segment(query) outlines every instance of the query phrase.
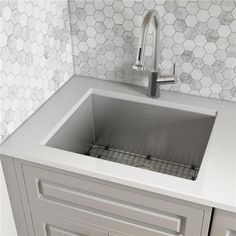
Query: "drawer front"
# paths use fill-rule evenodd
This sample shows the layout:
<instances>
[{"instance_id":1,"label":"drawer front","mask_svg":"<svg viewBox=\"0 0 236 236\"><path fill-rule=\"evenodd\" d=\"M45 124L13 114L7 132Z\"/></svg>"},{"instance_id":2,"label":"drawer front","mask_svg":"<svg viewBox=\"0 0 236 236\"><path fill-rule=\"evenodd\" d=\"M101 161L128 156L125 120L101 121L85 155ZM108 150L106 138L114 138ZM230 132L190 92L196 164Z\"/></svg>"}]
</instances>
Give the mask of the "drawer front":
<instances>
[{"instance_id":1,"label":"drawer front","mask_svg":"<svg viewBox=\"0 0 236 236\"><path fill-rule=\"evenodd\" d=\"M169 233L182 233L185 229L185 235L191 235L192 232L196 232L196 236L201 235L201 228L204 211L197 209L156 198L128 191L124 189L86 179L74 177L26 165L22 165L25 178L26 186L31 207L38 209L45 209L60 214L69 216L77 215L80 209L102 213L117 218L124 217L129 221L141 225L148 225L153 228L163 230Z\"/></svg>"},{"instance_id":2,"label":"drawer front","mask_svg":"<svg viewBox=\"0 0 236 236\"><path fill-rule=\"evenodd\" d=\"M164 228L174 231L179 232L181 224L181 219L177 217L165 215L164 213L161 214L157 212L152 212L122 203L113 200L107 199L102 198L104 197L94 195L93 193L84 192L79 189L72 189L67 186L62 186L58 184L54 183L44 182L46 181L42 180L38 182L38 190L40 189L41 198L47 199L56 202L67 201L66 205L70 206L75 205L80 205L85 206L105 212L111 213L117 212L121 216L123 216L143 222L151 224L156 225L156 224Z\"/></svg>"},{"instance_id":3,"label":"drawer front","mask_svg":"<svg viewBox=\"0 0 236 236\"><path fill-rule=\"evenodd\" d=\"M108 236L108 231L97 226L95 226L83 221L80 221L74 222L65 218L57 216L58 215L49 214L46 212L40 211L34 212L33 210L34 225L36 236Z\"/></svg>"},{"instance_id":4,"label":"drawer front","mask_svg":"<svg viewBox=\"0 0 236 236\"><path fill-rule=\"evenodd\" d=\"M117 220L97 214L90 212L83 212L81 211L79 215L74 218L69 218L64 216L53 214L51 212L33 209L32 214L35 231L35 236L145 236L177 236L174 234L153 230L131 224Z\"/></svg>"}]
</instances>

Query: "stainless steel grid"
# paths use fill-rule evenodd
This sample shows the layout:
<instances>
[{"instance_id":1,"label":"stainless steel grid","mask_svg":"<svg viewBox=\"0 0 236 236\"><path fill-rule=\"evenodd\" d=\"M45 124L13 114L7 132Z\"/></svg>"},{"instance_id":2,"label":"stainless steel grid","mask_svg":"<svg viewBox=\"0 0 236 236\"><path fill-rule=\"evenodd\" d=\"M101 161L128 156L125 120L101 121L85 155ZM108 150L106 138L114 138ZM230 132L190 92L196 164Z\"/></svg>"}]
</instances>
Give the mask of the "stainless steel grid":
<instances>
[{"instance_id":1,"label":"stainless steel grid","mask_svg":"<svg viewBox=\"0 0 236 236\"><path fill-rule=\"evenodd\" d=\"M137 167L142 168L149 170L158 172L175 176L183 178L192 180L196 180L199 170L200 169L193 166L185 165L178 163L164 160L160 159L147 155L147 156L115 149L108 147L94 145L89 152L89 156L102 159L111 161L123 164Z\"/></svg>"}]
</instances>

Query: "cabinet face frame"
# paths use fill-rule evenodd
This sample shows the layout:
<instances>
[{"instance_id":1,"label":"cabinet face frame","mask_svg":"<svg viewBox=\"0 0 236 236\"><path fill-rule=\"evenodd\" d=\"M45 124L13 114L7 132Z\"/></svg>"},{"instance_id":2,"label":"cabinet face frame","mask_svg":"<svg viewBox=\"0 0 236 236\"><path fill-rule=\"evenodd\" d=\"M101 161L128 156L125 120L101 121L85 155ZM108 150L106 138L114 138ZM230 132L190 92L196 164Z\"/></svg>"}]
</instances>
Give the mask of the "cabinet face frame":
<instances>
[{"instance_id":1,"label":"cabinet face frame","mask_svg":"<svg viewBox=\"0 0 236 236\"><path fill-rule=\"evenodd\" d=\"M20 162L13 158L7 156L1 155L0 155L3 171L5 178L6 183L12 209L14 219L18 236L30 236L35 235L34 229L33 227L29 204L24 183L22 170L20 166Z\"/></svg>"},{"instance_id":2,"label":"cabinet face frame","mask_svg":"<svg viewBox=\"0 0 236 236\"><path fill-rule=\"evenodd\" d=\"M21 217L18 213L14 214L15 220L18 228L22 228L22 225L26 225L25 229L31 233L24 233L27 231L22 231L18 230L18 236L30 236L35 235L32 221L31 208L27 194L25 183L24 175L22 166L26 165L38 168L56 173L61 174L72 177L83 179L90 180L110 186L111 186L145 196L152 197L165 201L174 203L184 207L188 207L198 209L203 211L202 227L201 232L201 236L206 236L208 232L209 225L211 213L211 208L193 203L184 201L161 195L152 193L137 189L105 181L73 173L65 171L42 165L14 158L6 157L2 160L5 164L5 172L11 173L8 170L14 170L14 176L15 181L11 181L12 177L12 174L6 174L6 178L10 179L7 183L12 190L10 194L12 205L19 204L19 199L14 199L15 192L17 189L20 200L22 209L20 211L14 208L12 212L21 212ZM186 227L185 235L188 236L192 234L191 227ZM198 221L200 219L193 219ZM189 221L194 221L192 219Z\"/></svg>"}]
</instances>

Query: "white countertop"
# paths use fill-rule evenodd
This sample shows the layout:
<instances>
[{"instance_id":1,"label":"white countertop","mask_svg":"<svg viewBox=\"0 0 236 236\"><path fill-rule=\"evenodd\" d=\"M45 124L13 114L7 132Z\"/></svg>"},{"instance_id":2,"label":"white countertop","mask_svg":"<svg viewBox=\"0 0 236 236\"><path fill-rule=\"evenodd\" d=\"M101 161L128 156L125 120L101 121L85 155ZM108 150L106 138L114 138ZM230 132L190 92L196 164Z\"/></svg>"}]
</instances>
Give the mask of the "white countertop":
<instances>
[{"instance_id":1,"label":"white countertop","mask_svg":"<svg viewBox=\"0 0 236 236\"><path fill-rule=\"evenodd\" d=\"M12 135L2 144L0 150L1 154L58 168L94 177L161 194L229 211L236 213L236 103L224 102L217 100L209 99L169 92L161 91L161 97L156 99L146 97L144 88L117 83L75 76L65 85L35 113ZM194 110L208 109L215 110L218 112L208 145L204 156L198 177L196 181L185 180L185 179L132 167L98 159L42 145L42 142L49 133L90 88L120 93L124 96L132 96L132 100L141 99L151 103L165 102L174 103L180 106L185 105Z\"/></svg>"}]
</instances>

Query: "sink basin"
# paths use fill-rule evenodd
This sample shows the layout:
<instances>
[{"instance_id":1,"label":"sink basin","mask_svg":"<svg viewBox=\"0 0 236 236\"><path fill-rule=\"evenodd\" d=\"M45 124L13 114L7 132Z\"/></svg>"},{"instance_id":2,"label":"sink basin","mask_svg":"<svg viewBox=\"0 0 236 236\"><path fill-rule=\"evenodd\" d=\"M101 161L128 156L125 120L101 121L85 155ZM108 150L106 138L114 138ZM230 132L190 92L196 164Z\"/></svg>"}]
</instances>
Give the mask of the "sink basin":
<instances>
[{"instance_id":1,"label":"sink basin","mask_svg":"<svg viewBox=\"0 0 236 236\"><path fill-rule=\"evenodd\" d=\"M114 94L107 92L90 90L72 109L47 137L44 145L72 152L116 162L176 176L194 180L196 179L212 129L216 115L216 111L206 110L155 100L140 98L136 98L126 95L125 100L121 94Z\"/></svg>"}]
</instances>

